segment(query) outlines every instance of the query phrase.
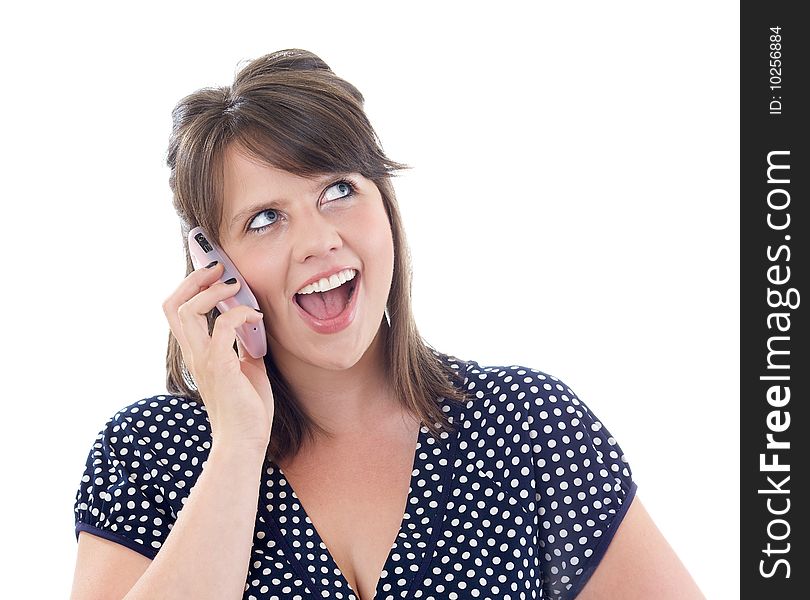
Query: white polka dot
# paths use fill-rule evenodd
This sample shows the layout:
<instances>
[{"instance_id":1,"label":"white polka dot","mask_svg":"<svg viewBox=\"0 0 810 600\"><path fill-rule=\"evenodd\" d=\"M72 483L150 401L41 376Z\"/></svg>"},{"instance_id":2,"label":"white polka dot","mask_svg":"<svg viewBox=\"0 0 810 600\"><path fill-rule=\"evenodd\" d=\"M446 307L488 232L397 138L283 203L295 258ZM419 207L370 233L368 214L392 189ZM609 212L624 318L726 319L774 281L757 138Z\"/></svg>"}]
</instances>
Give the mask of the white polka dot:
<instances>
[{"instance_id":1,"label":"white polka dot","mask_svg":"<svg viewBox=\"0 0 810 600\"><path fill-rule=\"evenodd\" d=\"M564 597L592 566L598 544L611 532L632 485L632 474L617 442L567 386L552 376L522 366L485 367L444 357L443 361L467 380L458 388L468 393L461 405L439 398L441 412L455 428L455 432L442 431L436 440L426 425L421 426L401 525L379 576L378 598L401 599L409 589L414 598L517 598ZM170 396L159 396L136 403L116 413L94 442L77 496L75 510L78 523L128 539L128 544L153 559L165 540L205 464L211 444L209 423L204 405ZM245 588L245 598L333 598L357 600L290 483L273 463L267 463L262 473L251 560ZM362 537L366 519L353 519L357 537Z\"/></svg>"}]
</instances>

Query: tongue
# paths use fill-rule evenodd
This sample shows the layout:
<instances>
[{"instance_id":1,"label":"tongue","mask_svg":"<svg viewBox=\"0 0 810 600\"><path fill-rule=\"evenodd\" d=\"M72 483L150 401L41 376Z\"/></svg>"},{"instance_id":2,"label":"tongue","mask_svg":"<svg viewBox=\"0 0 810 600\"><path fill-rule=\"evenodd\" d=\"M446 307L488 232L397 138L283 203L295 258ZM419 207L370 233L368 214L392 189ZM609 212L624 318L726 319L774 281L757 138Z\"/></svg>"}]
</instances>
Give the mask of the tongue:
<instances>
[{"instance_id":1,"label":"tongue","mask_svg":"<svg viewBox=\"0 0 810 600\"><path fill-rule=\"evenodd\" d=\"M326 292L314 292L310 294L298 295L297 298L299 305L308 313L317 319L324 320L334 318L342 312L348 303L349 290L350 286L345 284Z\"/></svg>"}]
</instances>

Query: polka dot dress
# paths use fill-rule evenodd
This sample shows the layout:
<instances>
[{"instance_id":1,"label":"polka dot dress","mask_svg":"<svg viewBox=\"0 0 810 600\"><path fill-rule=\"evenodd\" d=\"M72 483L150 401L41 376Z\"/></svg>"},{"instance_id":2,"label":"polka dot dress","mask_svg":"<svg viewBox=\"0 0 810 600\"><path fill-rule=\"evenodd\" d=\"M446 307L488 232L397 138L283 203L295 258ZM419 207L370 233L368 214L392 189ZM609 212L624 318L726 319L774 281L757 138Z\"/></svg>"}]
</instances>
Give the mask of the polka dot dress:
<instances>
[{"instance_id":1,"label":"polka dot dress","mask_svg":"<svg viewBox=\"0 0 810 600\"><path fill-rule=\"evenodd\" d=\"M468 401L462 404L440 398L441 407L456 430L435 439L424 425L420 429L405 512L377 584L376 600L408 598L430 600L491 598L495 599L574 598L600 562L635 493L631 471L616 440L564 383L549 374L519 366L488 367L440 355L450 366L463 372ZM98 436L88 458L75 503L76 537L82 530L121 544L153 559L157 555L202 469L211 445L210 429L204 405L178 397L158 396L134 403L115 414ZM268 460L262 478L251 559L244 596L245 600L325 598L359 600L336 564L281 469Z\"/></svg>"}]
</instances>

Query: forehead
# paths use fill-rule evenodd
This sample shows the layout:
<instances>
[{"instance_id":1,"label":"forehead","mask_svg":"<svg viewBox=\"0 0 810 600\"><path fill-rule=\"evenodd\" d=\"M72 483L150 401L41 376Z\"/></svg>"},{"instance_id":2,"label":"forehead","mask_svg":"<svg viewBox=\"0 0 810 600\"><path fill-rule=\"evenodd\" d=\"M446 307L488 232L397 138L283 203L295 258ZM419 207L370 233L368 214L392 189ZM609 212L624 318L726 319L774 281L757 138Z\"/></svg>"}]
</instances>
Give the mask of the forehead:
<instances>
[{"instance_id":1,"label":"forehead","mask_svg":"<svg viewBox=\"0 0 810 600\"><path fill-rule=\"evenodd\" d=\"M335 173L327 173L310 176L298 175L266 163L239 150L229 148L223 155L223 218L227 224L242 208L262 202L271 202L283 205L298 197L319 193L322 187L329 179L334 177Z\"/></svg>"},{"instance_id":2,"label":"forehead","mask_svg":"<svg viewBox=\"0 0 810 600\"><path fill-rule=\"evenodd\" d=\"M223 158L223 188L225 208L244 201L249 201L258 195L265 199L270 195L282 194L287 190L294 190L298 192L317 189L332 174L325 174L307 177L295 174L266 163L240 150L234 148L230 148L225 151Z\"/></svg>"}]
</instances>

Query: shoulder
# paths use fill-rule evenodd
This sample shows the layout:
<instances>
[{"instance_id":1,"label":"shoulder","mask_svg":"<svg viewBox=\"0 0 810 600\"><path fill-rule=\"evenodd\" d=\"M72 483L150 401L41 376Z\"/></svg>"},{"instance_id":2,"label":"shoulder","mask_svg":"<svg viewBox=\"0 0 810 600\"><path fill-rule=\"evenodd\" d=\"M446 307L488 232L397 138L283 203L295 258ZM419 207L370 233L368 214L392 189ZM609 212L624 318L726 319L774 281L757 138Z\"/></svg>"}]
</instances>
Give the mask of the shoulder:
<instances>
[{"instance_id":1,"label":"shoulder","mask_svg":"<svg viewBox=\"0 0 810 600\"><path fill-rule=\"evenodd\" d=\"M565 382L555 376L540 370L520 365L483 366L475 361L466 361L464 368L464 386L468 399L467 408L472 410L472 414L479 414L483 408L491 414L533 421L539 417L545 420L554 420L587 409L574 392Z\"/></svg>"},{"instance_id":2,"label":"shoulder","mask_svg":"<svg viewBox=\"0 0 810 600\"><path fill-rule=\"evenodd\" d=\"M630 473L626 460L617 442L595 414L565 381L544 371L520 365L498 366L482 366L474 361L468 361L465 370L465 387L469 397L464 414L464 420L494 426L496 431L506 429L506 434L517 428L521 433L521 439L530 438L533 452L544 458L547 453L557 462L575 458L573 453L584 454L591 450L595 451L601 461L604 452L615 462L612 466L613 471L621 470L628 478Z\"/></svg>"},{"instance_id":3,"label":"shoulder","mask_svg":"<svg viewBox=\"0 0 810 600\"><path fill-rule=\"evenodd\" d=\"M95 466L94 471L106 470L119 477L124 476L131 482L143 485L170 485L185 488L196 480L210 451L211 435L207 413L203 404L183 397L168 395L159 395L139 400L121 408L110 417L98 434L88 457L87 467Z\"/></svg>"},{"instance_id":4,"label":"shoulder","mask_svg":"<svg viewBox=\"0 0 810 600\"><path fill-rule=\"evenodd\" d=\"M174 450L185 448L197 453L209 451L211 444L211 433L208 415L203 404L180 396L159 395L142 399L127 405L116 411L107 421L98 436L97 442L103 440L109 449L113 449L126 447L147 449L159 459L174 454Z\"/></svg>"},{"instance_id":5,"label":"shoulder","mask_svg":"<svg viewBox=\"0 0 810 600\"><path fill-rule=\"evenodd\" d=\"M159 395L139 400L120 409L107 421L99 436L108 436L111 441L145 446L149 445L158 450L184 443L188 440L201 446L210 446L210 428L206 410L203 404L186 398L169 395Z\"/></svg>"},{"instance_id":6,"label":"shoulder","mask_svg":"<svg viewBox=\"0 0 810 600\"><path fill-rule=\"evenodd\" d=\"M468 361L465 370L465 388L468 398L459 420L466 449L471 448L492 473L516 463L517 457L531 461L532 465L522 473L536 477L533 486L539 494L536 499L542 503L563 492L565 504L576 498L564 490L575 489L581 501L595 493L596 486L623 496L632 495L634 487L630 465L620 445L607 428L566 382L549 373L521 365L483 366L474 361ZM555 501L549 506L556 510L560 508Z\"/></svg>"},{"instance_id":7,"label":"shoulder","mask_svg":"<svg viewBox=\"0 0 810 600\"><path fill-rule=\"evenodd\" d=\"M205 405L194 400L179 396L163 394L142 399L125 406L115 412L109 421L129 422L142 421L141 427L148 423L155 424L163 422L172 425L174 420L199 417L207 420Z\"/></svg>"}]
</instances>

